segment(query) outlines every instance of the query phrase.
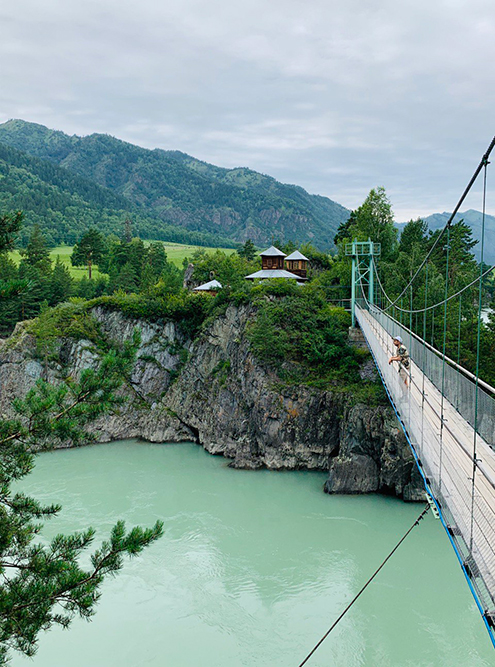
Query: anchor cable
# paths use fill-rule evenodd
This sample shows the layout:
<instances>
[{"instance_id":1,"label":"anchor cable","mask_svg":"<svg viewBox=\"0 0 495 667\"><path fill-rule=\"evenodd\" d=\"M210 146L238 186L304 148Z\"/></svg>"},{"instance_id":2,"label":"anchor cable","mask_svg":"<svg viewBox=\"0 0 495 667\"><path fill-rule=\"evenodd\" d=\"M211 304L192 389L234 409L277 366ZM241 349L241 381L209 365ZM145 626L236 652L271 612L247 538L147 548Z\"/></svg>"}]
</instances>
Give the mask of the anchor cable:
<instances>
[{"instance_id":1,"label":"anchor cable","mask_svg":"<svg viewBox=\"0 0 495 667\"><path fill-rule=\"evenodd\" d=\"M303 667L341 620L385 565L412 531L420 522L428 512L430 509L430 505L428 503L426 506L414 522L396 545L355 596L328 630L305 658L299 665L298 667Z\"/></svg>"}]
</instances>

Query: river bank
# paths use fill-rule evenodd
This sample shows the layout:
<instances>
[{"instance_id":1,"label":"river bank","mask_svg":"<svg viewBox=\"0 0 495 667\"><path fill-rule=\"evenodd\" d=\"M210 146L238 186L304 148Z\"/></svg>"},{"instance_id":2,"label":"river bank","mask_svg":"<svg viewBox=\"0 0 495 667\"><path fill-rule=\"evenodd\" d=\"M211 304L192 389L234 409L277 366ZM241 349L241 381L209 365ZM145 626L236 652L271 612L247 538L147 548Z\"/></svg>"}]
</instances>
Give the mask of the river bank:
<instances>
[{"instance_id":1,"label":"river bank","mask_svg":"<svg viewBox=\"0 0 495 667\"><path fill-rule=\"evenodd\" d=\"M368 379L373 366L363 361L362 382L347 386L344 378L325 388L280 379L292 371L291 367L279 369L261 362L253 353L246 331L257 312L252 306L230 306L191 340L175 322L153 322L125 316L122 312L99 307L77 320L79 339L59 331L47 343L33 335L29 323L18 325L12 337L0 344L0 410L8 413L13 398L25 395L39 378L55 384L65 375L75 376L99 363L99 349L95 341L84 337L84 326L99 338L100 348L115 341L131 340L136 328L142 335L133 371L123 391L126 402L116 413L99 419L90 429L100 443L134 436L153 442L195 441L211 453L225 456L233 467L305 470L317 470L329 473L325 488L328 493L385 493L409 501L422 500L424 495L422 482L401 429L386 399L374 399L381 389L380 383Z\"/></svg>"}]
</instances>

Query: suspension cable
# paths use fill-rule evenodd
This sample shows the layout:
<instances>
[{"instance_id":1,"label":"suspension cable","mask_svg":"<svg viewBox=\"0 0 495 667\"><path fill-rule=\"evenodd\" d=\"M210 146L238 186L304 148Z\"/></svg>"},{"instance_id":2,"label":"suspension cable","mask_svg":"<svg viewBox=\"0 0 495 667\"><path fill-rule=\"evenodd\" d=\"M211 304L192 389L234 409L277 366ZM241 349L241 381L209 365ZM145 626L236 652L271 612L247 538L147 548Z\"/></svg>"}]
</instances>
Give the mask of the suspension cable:
<instances>
[{"instance_id":1,"label":"suspension cable","mask_svg":"<svg viewBox=\"0 0 495 667\"><path fill-rule=\"evenodd\" d=\"M341 620L385 565L412 531L420 522L428 512L430 508L429 504L427 504L421 513L392 550L382 562L372 575L362 587L324 635L300 664L299 667L303 667Z\"/></svg>"},{"instance_id":2,"label":"suspension cable","mask_svg":"<svg viewBox=\"0 0 495 667\"><path fill-rule=\"evenodd\" d=\"M393 306L398 310L403 310L403 312L421 313L425 311L434 309L455 298L474 285L489 274L495 270L495 265L492 265L470 283L458 291L454 294L449 296L448 298L429 306L426 306L420 309L415 309L411 311L408 309L404 309L394 304L386 292L380 279L374 259L372 258L378 283L382 292L391 305L389 307ZM388 307L383 309L387 311Z\"/></svg>"},{"instance_id":3,"label":"suspension cable","mask_svg":"<svg viewBox=\"0 0 495 667\"><path fill-rule=\"evenodd\" d=\"M404 295L408 288L414 281L430 257L446 231L450 226L454 218L463 202L484 166L488 164L488 159L495 145L495 136L494 136L487 150L483 156L471 179L448 220L433 244L423 261L410 281L399 295L385 310L387 310L398 302L400 298Z\"/></svg>"},{"instance_id":4,"label":"suspension cable","mask_svg":"<svg viewBox=\"0 0 495 667\"><path fill-rule=\"evenodd\" d=\"M476 475L478 462L477 455L477 440L479 396L480 348L481 321L482 299L482 292L483 282L481 274L480 276L478 296L478 313L477 334L476 357L475 405L474 424L473 458L472 481L471 508L471 524L470 547L472 551L474 527L474 503L476 480ZM481 255L480 266L483 266L484 251L485 231L486 192L487 170L488 161L486 161L484 171L483 194L483 207L482 218L481 241Z\"/></svg>"},{"instance_id":5,"label":"suspension cable","mask_svg":"<svg viewBox=\"0 0 495 667\"><path fill-rule=\"evenodd\" d=\"M443 355L441 351L434 347L434 319L432 317L431 344L426 341L413 331L410 331L407 327L403 325L395 318L387 314L377 306L369 302L364 291L364 288L362 284L362 277L360 274L358 282L361 288L362 296L367 306L380 311L389 319L401 327L408 334L409 334L417 340L436 355L442 359L445 356L445 360L448 364L462 373L467 378L474 382L476 381L476 375L457 363L452 359L445 355ZM478 378L478 385L491 394L495 396L495 388L482 380L481 378ZM430 309L423 309L418 312L425 312ZM434 311L432 311L432 315L434 315Z\"/></svg>"}]
</instances>

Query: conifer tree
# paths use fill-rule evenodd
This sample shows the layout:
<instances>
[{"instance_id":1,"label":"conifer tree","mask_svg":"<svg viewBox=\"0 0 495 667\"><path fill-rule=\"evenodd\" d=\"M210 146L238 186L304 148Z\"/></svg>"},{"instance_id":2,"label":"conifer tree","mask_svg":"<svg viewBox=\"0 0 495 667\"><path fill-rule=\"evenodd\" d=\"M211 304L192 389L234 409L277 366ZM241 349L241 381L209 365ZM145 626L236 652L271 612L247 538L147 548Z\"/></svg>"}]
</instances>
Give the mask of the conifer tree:
<instances>
[{"instance_id":1,"label":"conifer tree","mask_svg":"<svg viewBox=\"0 0 495 667\"><path fill-rule=\"evenodd\" d=\"M43 275L46 276L50 274L51 270L51 262L49 250L46 241L45 237L40 229L39 225L35 225L25 249L21 251L24 261L27 265L36 269Z\"/></svg>"},{"instance_id":2,"label":"conifer tree","mask_svg":"<svg viewBox=\"0 0 495 667\"><path fill-rule=\"evenodd\" d=\"M15 212L4 214L0 216L0 252L11 250L14 248L16 237L23 223L23 214L20 210Z\"/></svg>"},{"instance_id":3,"label":"conifer tree","mask_svg":"<svg viewBox=\"0 0 495 667\"><path fill-rule=\"evenodd\" d=\"M154 278L157 279L166 268L168 261L166 252L162 242L152 242L148 248L147 263L152 269Z\"/></svg>"},{"instance_id":4,"label":"conifer tree","mask_svg":"<svg viewBox=\"0 0 495 667\"><path fill-rule=\"evenodd\" d=\"M253 260L256 254L256 248L252 240L248 239L241 247L237 249L237 253L242 257L249 261Z\"/></svg>"},{"instance_id":5,"label":"conifer tree","mask_svg":"<svg viewBox=\"0 0 495 667\"><path fill-rule=\"evenodd\" d=\"M82 372L79 379L69 378L56 387L39 380L23 399L16 399L13 404L14 416L0 420L0 665L6 665L11 650L17 650L31 657L35 653L40 632L56 625L68 627L75 616L89 618L94 614L103 580L122 569L124 555L134 556L161 536L164 527L159 521L151 528L136 527L127 532L123 521L118 521L109 536L91 556L91 566L82 568L78 557L93 544L95 532L92 528L70 535L59 535L47 545L36 542L44 521L61 511L58 505L46 506L11 487L33 470L36 451L63 443L81 444L92 438L84 430L88 424L122 401L117 392L122 382L130 373L139 339L136 334L132 344L125 344L120 351L112 350L102 358L98 369L88 369ZM4 216L0 219L0 253L12 247L12 234L16 231L15 218Z\"/></svg>"},{"instance_id":6,"label":"conifer tree","mask_svg":"<svg viewBox=\"0 0 495 667\"><path fill-rule=\"evenodd\" d=\"M52 306L67 299L72 293L73 280L66 265L61 262L58 256L54 266L50 281L50 293L49 304Z\"/></svg>"},{"instance_id":7,"label":"conifer tree","mask_svg":"<svg viewBox=\"0 0 495 667\"><path fill-rule=\"evenodd\" d=\"M135 292L138 290L139 278L135 268L130 261L123 266L116 279L114 285L115 289L119 289L128 292Z\"/></svg>"},{"instance_id":8,"label":"conifer tree","mask_svg":"<svg viewBox=\"0 0 495 667\"><path fill-rule=\"evenodd\" d=\"M12 485L32 471L36 451L41 447L50 447L62 442L77 445L87 441L89 437L83 427L120 402L116 393L124 377L129 373L134 356L134 349L128 345L119 353L112 351L103 358L98 370L85 370L78 381L70 379L56 388L40 380L24 399L14 401L15 417L0 420L0 573L3 577L0 583L0 665L5 663L10 648L32 656L35 652L39 633L57 624L67 628L74 616L89 618L94 614L101 584L105 577L121 570L124 555L136 555L163 534L161 521L149 529L133 528L128 533L122 520L115 525L109 537L91 556L91 568L81 568L78 558L94 541L94 529L70 535L58 535L48 546L35 542L43 521L57 514L61 507L57 505L45 506L32 498L12 490Z\"/></svg>"},{"instance_id":9,"label":"conifer tree","mask_svg":"<svg viewBox=\"0 0 495 667\"><path fill-rule=\"evenodd\" d=\"M39 226L35 225L30 235L26 248L21 251L22 258L19 267L18 275L20 279L24 280L29 287L19 293L19 315L21 319L29 319L38 315L40 311L40 304L44 301L48 301L50 297L51 261L46 240Z\"/></svg>"},{"instance_id":10,"label":"conifer tree","mask_svg":"<svg viewBox=\"0 0 495 667\"><path fill-rule=\"evenodd\" d=\"M105 240L102 234L92 227L89 231L84 234L78 243L74 246L71 258L71 262L73 266L88 266L88 278L91 280L92 276L92 266L100 263L107 251Z\"/></svg>"}]
</instances>

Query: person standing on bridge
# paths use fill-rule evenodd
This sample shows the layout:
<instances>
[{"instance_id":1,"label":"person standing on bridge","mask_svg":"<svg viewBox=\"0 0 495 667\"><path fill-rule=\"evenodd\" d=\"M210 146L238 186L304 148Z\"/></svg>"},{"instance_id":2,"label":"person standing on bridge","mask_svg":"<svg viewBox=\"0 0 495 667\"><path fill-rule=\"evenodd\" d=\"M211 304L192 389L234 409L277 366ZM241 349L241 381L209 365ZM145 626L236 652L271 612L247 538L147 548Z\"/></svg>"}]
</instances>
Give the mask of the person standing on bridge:
<instances>
[{"instance_id":1,"label":"person standing on bridge","mask_svg":"<svg viewBox=\"0 0 495 667\"><path fill-rule=\"evenodd\" d=\"M393 339L393 343L397 349L397 356L392 356L389 360L389 365L395 361L399 363L398 370L399 374L401 378L404 382L407 387L408 385L408 371L410 364L409 354L404 344L401 336L395 336Z\"/></svg>"}]
</instances>

